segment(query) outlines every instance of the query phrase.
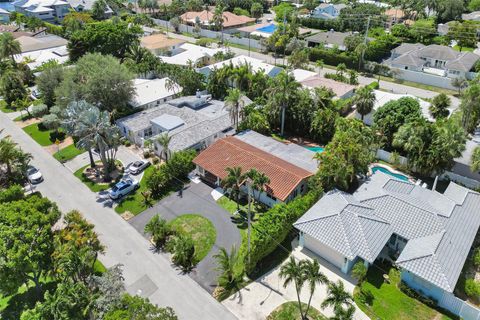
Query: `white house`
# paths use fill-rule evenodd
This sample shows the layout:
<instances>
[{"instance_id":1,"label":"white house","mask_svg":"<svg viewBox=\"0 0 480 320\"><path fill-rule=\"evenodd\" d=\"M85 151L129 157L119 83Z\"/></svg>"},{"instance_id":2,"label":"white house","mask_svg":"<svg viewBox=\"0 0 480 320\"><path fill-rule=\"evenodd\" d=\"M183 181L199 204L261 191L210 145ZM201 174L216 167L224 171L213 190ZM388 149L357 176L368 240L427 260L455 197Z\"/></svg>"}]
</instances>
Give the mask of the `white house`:
<instances>
[{"instance_id":1,"label":"white house","mask_svg":"<svg viewBox=\"0 0 480 320\"><path fill-rule=\"evenodd\" d=\"M327 20L336 19L340 15L340 11L346 7L348 6L344 4L343 4L322 3L314 9L311 13L310 16L314 18L322 19Z\"/></svg>"},{"instance_id":2,"label":"white house","mask_svg":"<svg viewBox=\"0 0 480 320\"><path fill-rule=\"evenodd\" d=\"M293 224L300 233L300 245L326 260L347 274L358 261L368 266L378 260L392 261L400 268L402 280L409 286L423 295L427 296L438 302L440 306L458 313L458 309L450 303L444 303L445 298L453 297L454 290L480 225L480 194L451 182L443 194L400 180L381 172L377 172L354 193L350 194L336 190L328 192L299 219Z\"/></svg>"},{"instance_id":3,"label":"white house","mask_svg":"<svg viewBox=\"0 0 480 320\"><path fill-rule=\"evenodd\" d=\"M78 12L91 11L96 0L64 0L69 3L73 10L77 11ZM107 3L105 11L105 18L111 18L113 14L113 11Z\"/></svg>"},{"instance_id":4,"label":"white house","mask_svg":"<svg viewBox=\"0 0 480 320\"><path fill-rule=\"evenodd\" d=\"M48 22L61 22L66 14L68 13L71 8L70 4L63 0L19 0L13 3L16 11L30 17L35 17Z\"/></svg>"},{"instance_id":5,"label":"white house","mask_svg":"<svg viewBox=\"0 0 480 320\"><path fill-rule=\"evenodd\" d=\"M167 56L162 55L160 58L165 63L178 65L187 66L191 63L193 66L200 67L207 65L214 61L215 54L220 53L226 53L227 50L220 48L209 48L188 43L183 43L185 44L181 44L174 54Z\"/></svg>"},{"instance_id":6,"label":"white house","mask_svg":"<svg viewBox=\"0 0 480 320\"><path fill-rule=\"evenodd\" d=\"M240 55L228 60L223 61L198 69L198 72L208 77L211 72L216 69L220 69L231 64L235 67L241 66L242 65L249 64L253 73L260 71L271 77L275 76L282 71L282 68L266 63L259 59L254 58L243 55Z\"/></svg>"},{"instance_id":7,"label":"white house","mask_svg":"<svg viewBox=\"0 0 480 320\"><path fill-rule=\"evenodd\" d=\"M59 46L57 47L49 48L40 50L32 51L27 52L19 54L14 57L17 63L24 61L31 61L26 64L30 70L34 70L37 68L50 61L55 61L59 64L65 63L69 58L68 52L66 46Z\"/></svg>"},{"instance_id":8,"label":"white house","mask_svg":"<svg viewBox=\"0 0 480 320\"><path fill-rule=\"evenodd\" d=\"M336 98L341 99L345 99L353 96L356 90L356 86L337 81L320 76L318 73L306 70L300 69L293 69L292 73L296 81L300 83L303 87L313 89L322 87L331 90L334 94Z\"/></svg>"},{"instance_id":9,"label":"white house","mask_svg":"<svg viewBox=\"0 0 480 320\"><path fill-rule=\"evenodd\" d=\"M176 95L182 92L182 88L176 84L170 84L168 78L164 78L160 79L155 79L151 80L147 79L134 79L135 96L129 103L133 108L146 109L154 107L166 102L171 99Z\"/></svg>"}]
</instances>

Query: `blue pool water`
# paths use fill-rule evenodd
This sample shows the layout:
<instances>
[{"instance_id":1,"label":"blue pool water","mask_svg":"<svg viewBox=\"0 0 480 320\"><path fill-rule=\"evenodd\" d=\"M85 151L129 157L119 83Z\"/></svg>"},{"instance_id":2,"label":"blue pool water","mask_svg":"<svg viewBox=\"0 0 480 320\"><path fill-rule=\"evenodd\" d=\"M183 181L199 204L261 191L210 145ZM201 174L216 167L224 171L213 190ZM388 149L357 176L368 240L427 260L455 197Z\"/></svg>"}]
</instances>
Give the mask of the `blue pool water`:
<instances>
[{"instance_id":1,"label":"blue pool water","mask_svg":"<svg viewBox=\"0 0 480 320\"><path fill-rule=\"evenodd\" d=\"M273 34L277 27L275 24L269 24L269 25L256 29L256 31L267 33Z\"/></svg>"},{"instance_id":2,"label":"blue pool water","mask_svg":"<svg viewBox=\"0 0 480 320\"><path fill-rule=\"evenodd\" d=\"M378 166L374 166L373 168L372 166L372 173L374 173L378 171L385 173L394 177L400 180L405 181L409 181L409 178L406 176L401 174L395 173L383 167Z\"/></svg>"},{"instance_id":3,"label":"blue pool water","mask_svg":"<svg viewBox=\"0 0 480 320\"><path fill-rule=\"evenodd\" d=\"M319 153L324 151L324 148L322 147L304 147L307 149L314 152L318 152Z\"/></svg>"},{"instance_id":4,"label":"blue pool water","mask_svg":"<svg viewBox=\"0 0 480 320\"><path fill-rule=\"evenodd\" d=\"M13 12L14 11L14 7L12 2L0 2L0 8L6 10L10 12Z\"/></svg>"}]
</instances>

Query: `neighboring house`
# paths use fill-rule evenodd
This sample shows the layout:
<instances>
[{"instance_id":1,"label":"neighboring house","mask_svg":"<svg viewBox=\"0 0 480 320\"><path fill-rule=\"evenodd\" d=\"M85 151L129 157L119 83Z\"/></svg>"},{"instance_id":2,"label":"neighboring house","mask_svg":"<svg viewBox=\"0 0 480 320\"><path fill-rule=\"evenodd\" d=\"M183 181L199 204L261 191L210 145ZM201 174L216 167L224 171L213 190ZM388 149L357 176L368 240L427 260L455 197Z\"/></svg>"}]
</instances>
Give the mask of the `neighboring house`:
<instances>
[{"instance_id":1,"label":"neighboring house","mask_svg":"<svg viewBox=\"0 0 480 320\"><path fill-rule=\"evenodd\" d=\"M204 181L213 185L220 186L221 182L227 175L226 168L240 167L244 173L251 169L255 169L268 176L270 182L259 196L259 190L253 191L261 202L269 206L292 200L297 196L307 192L307 179L316 172L318 164L313 158L316 153L293 143L285 144L274 139L249 130L234 136L230 136L219 140L198 155L193 161L197 167L196 171ZM242 191L246 192L245 185Z\"/></svg>"},{"instance_id":2,"label":"neighboring house","mask_svg":"<svg viewBox=\"0 0 480 320\"><path fill-rule=\"evenodd\" d=\"M154 142L154 147L157 154L161 152L161 147L156 140L160 134L167 133L171 138L169 146L169 150L173 152L188 149L201 150L213 143L216 139L224 137L227 133L231 133L232 127L232 123L228 112L224 107L224 102L215 100L211 100L211 96L198 96L188 96L174 99L155 107L141 111L118 120L117 125L120 129L121 134L137 145L143 146L145 140L150 140Z\"/></svg>"},{"instance_id":3,"label":"neighboring house","mask_svg":"<svg viewBox=\"0 0 480 320\"><path fill-rule=\"evenodd\" d=\"M321 32L306 38L305 39L307 42L308 47L315 47L319 45L322 45L328 48L337 48L342 51L345 51L346 49L344 42L346 38L350 36L355 35L355 33L349 32L338 32L333 30L329 30L331 31Z\"/></svg>"},{"instance_id":4,"label":"neighboring house","mask_svg":"<svg viewBox=\"0 0 480 320\"><path fill-rule=\"evenodd\" d=\"M171 99L176 95L182 92L182 88L175 84L170 84L172 86L170 89L169 82L169 78L163 78L161 79L155 79L151 80L145 79L135 79L134 81L135 97L129 103L133 108L142 109L146 109L155 107L160 105Z\"/></svg>"},{"instance_id":5,"label":"neighboring house","mask_svg":"<svg viewBox=\"0 0 480 320\"><path fill-rule=\"evenodd\" d=\"M39 34L35 35L23 35L23 33L19 33L15 32L14 36L20 44L22 53L42 50L49 49L58 49L67 45L68 41L61 37L51 34L47 34L43 32Z\"/></svg>"},{"instance_id":6,"label":"neighboring house","mask_svg":"<svg viewBox=\"0 0 480 320\"><path fill-rule=\"evenodd\" d=\"M15 11L23 14L29 17L35 17L48 22L61 22L66 14L67 14L71 8L70 4L63 0L19 0L13 3Z\"/></svg>"},{"instance_id":7,"label":"neighboring house","mask_svg":"<svg viewBox=\"0 0 480 320\"><path fill-rule=\"evenodd\" d=\"M201 26L205 27L209 27L213 25L212 21L214 14L214 9L210 11L205 10L198 12L190 11L185 13L180 16L181 21L189 25L195 25L198 16ZM229 29L242 27L255 22L255 18L251 18L246 16L241 15L237 15L226 10L223 14L223 29Z\"/></svg>"},{"instance_id":8,"label":"neighboring house","mask_svg":"<svg viewBox=\"0 0 480 320\"><path fill-rule=\"evenodd\" d=\"M465 147L465 149L462 153L461 157L454 159L455 163L451 170L445 173L452 180L460 182L470 187L475 188L480 188L480 172L472 172L471 167L471 158L475 148L480 147L480 130L478 130L473 133L471 139L467 140ZM465 181L461 178L457 179L450 174L450 172L475 181Z\"/></svg>"},{"instance_id":9,"label":"neighboring house","mask_svg":"<svg viewBox=\"0 0 480 320\"><path fill-rule=\"evenodd\" d=\"M240 55L228 60L223 61L198 69L198 72L208 77L211 72L216 69L220 69L225 66L232 65L235 67L242 65L249 64L253 73L259 72L263 72L267 75L271 77L275 76L282 71L282 68L266 63L261 60L254 58L242 55Z\"/></svg>"},{"instance_id":10,"label":"neighboring house","mask_svg":"<svg viewBox=\"0 0 480 320\"><path fill-rule=\"evenodd\" d=\"M311 89L323 87L324 88L329 89L335 94L335 98L341 99L345 99L353 96L356 90L356 86L337 81L320 76L319 74L311 71L300 69L294 69L292 73L296 81L300 83L303 86Z\"/></svg>"},{"instance_id":11,"label":"neighboring house","mask_svg":"<svg viewBox=\"0 0 480 320\"><path fill-rule=\"evenodd\" d=\"M10 12L1 8L0 9L0 23L8 23L10 20Z\"/></svg>"},{"instance_id":12,"label":"neighboring house","mask_svg":"<svg viewBox=\"0 0 480 320\"><path fill-rule=\"evenodd\" d=\"M220 53L226 53L227 51L221 48L209 48L188 43L183 43L178 49L176 54L169 56L160 56L161 60L166 63L178 65L187 66L191 63L195 67L200 67L211 64L214 60L215 54Z\"/></svg>"},{"instance_id":13,"label":"neighboring house","mask_svg":"<svg viewBox=\"0 0 480 320\"><path fill-rule=\"evenodd\" d=\"M391 261L400 268L402 280L410 287L438 302L440 306L453 310L453 306L444 304L444 297L451 297L480 225L480 194L451 182L443 194L395 178L381 172L376 172L353 195L336 190L331 191L326 194L293 225L300 231L300 245L321 257L340 269L343 273L348 273L356 262L362 262L368 266L378 259Z\"/></svg>"},{"instance_id":14,"label":"neighboring house","mask_svg":"<svg viewBox=\"0 0 480 320\"><path fill-rule=\"evenodd\" d=\"M406 13L402 10L397 8L393 8L385 10L384 14L387 18L386 22L386 26L389 30L393 25L401 23L410 24L411 24L412 21L408 19L408 17Z\"/></svg>"},{"instance_id":15,"label":"neighboring house","mask_svg":"<svg viewBox=\"0 0 480 320\"><path fill-rule=\"evenodd\" d=\"M344 4L341 4L321 3L321 4L314 9L311 13L310 15L311 17L326 20L336 19L340 15L340 11L346 7L348 6Z\"/></svg>"},{"instance_id":16,"label":"neighboring house","mask_svg":"<svg viewBox=\"0 0 480 320\"><path fill-rule=\"evenodd\" d=\"M382 107L387 103L391 101L395 101L401 98L408 97L415 99L419 103L421 110L423 116L428 120L432 122L436 120L430 115L429 108L431 103L409 94L399 94L377 90L374 90L375 95L376 99L373 109L369 114L365 115L363 121L365 124L370 126L374 124L374 114L378 109ZM361 115L355 110L355 116L357 119L361 119ZM455 109L450 107L449 111L452 113Z\"/></svg>"},{"instance_id":17,"label":"neighboring house","mask_svg":"<svg viewBox=\"0 0 480 320\"><path fill-rule=\"evenodd\" d=\"M450 47L433 44L426 46L422 44L409 44L405 43L391 51L391 57L387 63L392 67L400 69L422 72L450 78L465 78L470 79L472 76L471 71L480 57L472 52L459 52Z\"/></svg>"},{"instance_id":18,"label":"neighboring house","mask_svg":"<svg viewBox=\"0 0 480 320\"><path fill-rule=\"evenodd\" d=\"M480 11L474 11L474 12L462 14L462 20L475 21L480 21Z\"/></svg>"},{"instance_id":19,"label":"neighboring house","mask_svg":"<svg viewBox=\"0 0 480 320\"><path fill-rule=\"evenodd\" d=\"M69 58L68 52L66 46L62 46L27 52L15 55L15 61L18 63L24 61L31 61L26 64L30 70L34 70L42 65L47 62L51 61L55 61L59 64L65 63Z\"/></svg>"},{"instance_id":20,"label":"neighboring house","mask_svg":"<svg viewBox=\"0 0 480 320\"><path fill-rule=\"evenodd\" d=\"M73 10L78 11L76 12L90 11L92 10L94 3L98 0L64 0L69 3ZM107 3L105 13L105 18L111 18L113 14L113 11Z\"/></svg>"},{"instance_id":21,"label":"neighboring house","mask_svg":"<svg viewBox=\"0 0 480 320\"><path fill-rule=\"evenodd\" d=\"M142 37L140 40L140 46L145 48L155 55L169 55L174 54L178 51L180 46L186 43L187 41L168 37L163 34L153 34L151 35Z\"/></svg>"}]
</instances>

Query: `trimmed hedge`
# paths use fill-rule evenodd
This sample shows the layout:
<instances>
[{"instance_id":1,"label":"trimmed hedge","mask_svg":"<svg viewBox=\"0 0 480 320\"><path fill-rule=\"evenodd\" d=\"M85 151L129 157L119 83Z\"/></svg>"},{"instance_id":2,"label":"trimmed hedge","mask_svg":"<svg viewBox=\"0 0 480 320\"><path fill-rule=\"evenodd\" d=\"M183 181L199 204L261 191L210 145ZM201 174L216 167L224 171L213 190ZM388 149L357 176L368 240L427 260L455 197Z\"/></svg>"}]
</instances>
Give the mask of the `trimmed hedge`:
<instances>
[{"instance_id":1,"label":"trimmed hedge","mask_svg":"<svg viewBox=\"0 0 480 320\"><path fill-rule=\"evenodd\" d=\"M323 60L324 63L328 65L336 66L343 63L349 68L355 69L358 65L358 61L357 57L350 55L344 52L338 52L334 50L330 49L326 49L319 47L310 48L309 53L309 57L310 61L314 62L318 60Z\"/></svg>"},{"instance_id":2,"label":"trimmed hedge","mask_svg":"<svg viewBox=\"0 0 480 320\"><path fill-rule=\"evenodd\" d=\"M248 262L248 256L245 251L245 262L247 274L254 271L256 264L263 258L275 250L280 243L284 240L291 231L293 227L293 223L305 213L318 199L322 192L320 191L311 191L304 196L297 198L286 204L280 204L276 205L263 214L259 216L258 220L254 225L252 229L251 239L250 264Z\"/></svg>"}]
</instances>

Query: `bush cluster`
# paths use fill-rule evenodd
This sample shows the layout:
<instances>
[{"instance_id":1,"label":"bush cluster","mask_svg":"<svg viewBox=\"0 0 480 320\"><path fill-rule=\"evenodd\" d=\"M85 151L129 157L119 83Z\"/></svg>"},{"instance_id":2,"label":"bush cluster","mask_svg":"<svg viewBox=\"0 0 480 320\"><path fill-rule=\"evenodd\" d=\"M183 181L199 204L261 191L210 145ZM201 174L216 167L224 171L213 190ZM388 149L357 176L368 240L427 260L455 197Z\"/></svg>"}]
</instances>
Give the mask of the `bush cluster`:
<instances>
[{"instance_id":1,"label":"bush cluster","mask_svg":"<svg viewBox=\"0 0 480 320\"><path fill-rule=\"evenodd\" d=\"M413 289L407 285L404 281L401 281L398 286L400 290L408 296L413 298L423 303L432 308L436 308L438 302L434 300L423 295L422 292L418 292Z\"/></svg>"},{"instance_id":2,"label":"bush cluster","mask_svg":"<svg viewBox=\"0 0 480 320\"><path fill-rule=\"evenodd\" d=\"M343 63L349 68L355 69L358 65L358 58L345 52L339 52L336 50L325 48L318 47L309 49L309 57L310 61L314 62L318 60L323 60L325 64L329 65L336 66Z\"/></svg>"}]
</instances>

